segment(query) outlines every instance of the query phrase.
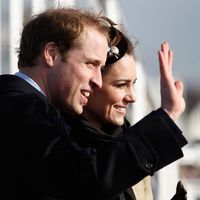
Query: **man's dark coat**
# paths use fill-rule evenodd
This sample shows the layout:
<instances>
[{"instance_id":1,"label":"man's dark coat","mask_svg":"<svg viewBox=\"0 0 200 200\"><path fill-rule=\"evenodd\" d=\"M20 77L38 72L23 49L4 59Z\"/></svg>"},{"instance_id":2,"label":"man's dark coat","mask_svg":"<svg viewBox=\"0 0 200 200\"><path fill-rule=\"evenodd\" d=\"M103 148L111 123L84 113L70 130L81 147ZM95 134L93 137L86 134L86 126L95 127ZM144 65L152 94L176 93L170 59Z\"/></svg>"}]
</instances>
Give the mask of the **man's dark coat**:
<instances>
[{"instance_id":1,"label":"man's dark coat","mask_svg":"<svg viewBox=\"0 0 200 200\"><path fill-rule=\"evenodd\" d=\"M1 162L3 166L1 180L3 183L2 189L6 196L4 199L37 200L78 200L82 199L103 200L112 199L115 195L138 182L147 175L153 175L155 171L180 158L183 156L181 147L187 143L180 130L176 126L162 110L154 111L128 130L124 137L114 140L108 145L106 145L103 151L98 152L93 148L85 148L81 147L74 142L70 135L70 127L65 123L57 109L51 105L46 97L25 81L18 77L13 75L0 75L0 117L2 152Z\"/></svg>"}]
</instances>

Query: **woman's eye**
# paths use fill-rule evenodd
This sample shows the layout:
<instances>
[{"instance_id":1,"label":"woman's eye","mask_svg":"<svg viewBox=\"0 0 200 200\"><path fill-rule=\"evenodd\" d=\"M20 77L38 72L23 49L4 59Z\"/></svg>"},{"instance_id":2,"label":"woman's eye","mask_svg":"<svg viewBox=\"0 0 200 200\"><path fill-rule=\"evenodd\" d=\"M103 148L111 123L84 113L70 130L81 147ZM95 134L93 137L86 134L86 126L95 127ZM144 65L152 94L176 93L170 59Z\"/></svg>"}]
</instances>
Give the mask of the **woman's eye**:
<instances>
[{"instance_id":1,"label":"woman's eye","mask_svg":"<svg viewBox=\"0 0 200 200\"><path fill-rule=\"evenodd\" d=\"M126 83L121 84L117 85L117 87L122 88L126 86Z\"/></svg>"}]
</instances>

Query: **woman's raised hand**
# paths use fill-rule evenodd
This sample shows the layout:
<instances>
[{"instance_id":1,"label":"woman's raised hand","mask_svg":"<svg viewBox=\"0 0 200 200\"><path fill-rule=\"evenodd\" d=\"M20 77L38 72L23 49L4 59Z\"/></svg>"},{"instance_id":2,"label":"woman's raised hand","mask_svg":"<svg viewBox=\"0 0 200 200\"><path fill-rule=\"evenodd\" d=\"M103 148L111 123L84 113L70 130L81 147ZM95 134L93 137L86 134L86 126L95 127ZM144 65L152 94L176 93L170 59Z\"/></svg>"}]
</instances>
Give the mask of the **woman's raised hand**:
<instances>
[{"instance_id":1,"label":"woman's raised hand","mask_svg":"<svg viewBox=\"0 0 200 200\"><path fill-rule=\"evenodd\" d=\"M169 47L169 43L165 42L161 44L161 48L158 52L159 61L160 69L160 79L161 99L161 106L168 114L173 120L176 120L181 114L185 109L185 101L183 97L183 82L179 80L180 81L175 81L172 72L172 66L173 54Z\"/></svg>"}]
</instances>

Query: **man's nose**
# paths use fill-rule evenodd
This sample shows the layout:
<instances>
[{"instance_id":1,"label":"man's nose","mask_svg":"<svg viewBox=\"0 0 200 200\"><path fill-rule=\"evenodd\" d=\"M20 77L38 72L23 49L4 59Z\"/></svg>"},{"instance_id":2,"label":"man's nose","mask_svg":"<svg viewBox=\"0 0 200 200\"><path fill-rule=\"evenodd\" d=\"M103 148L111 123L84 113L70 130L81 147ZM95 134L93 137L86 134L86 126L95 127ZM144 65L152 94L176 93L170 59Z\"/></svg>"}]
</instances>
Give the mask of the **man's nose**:
<instances>
[{"instance_id":1,"label":"man's nose","mask_svg":"<svg viewBox=\"0 0 200 200\"><path fill-rule=\"evenodd\" d=\"M91 80L92 80L93 85L95 85L95 87L101 88L102 86L102 77L101 70L99 67L99 69L95 71L94 75Z\"/></svg>"}]
</instances>

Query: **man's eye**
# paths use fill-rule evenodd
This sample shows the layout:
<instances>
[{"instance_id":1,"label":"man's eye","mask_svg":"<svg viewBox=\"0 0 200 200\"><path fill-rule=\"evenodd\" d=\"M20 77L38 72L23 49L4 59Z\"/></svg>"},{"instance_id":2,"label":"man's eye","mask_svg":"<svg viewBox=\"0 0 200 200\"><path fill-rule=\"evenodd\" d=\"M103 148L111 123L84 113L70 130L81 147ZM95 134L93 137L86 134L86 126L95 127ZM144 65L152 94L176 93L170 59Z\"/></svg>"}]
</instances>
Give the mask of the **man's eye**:
<instances>
[{"instance_id":1,"label":"man's eye","mask_svg":"<svg viewBox=\"0 0 200 200\"><path fill-rule=\"evenodd\" d=\"M98 67L99 66L97 62L95 62L89 61L91 62L86 62L86 65L89 67Z\"/></svg>"},{"instance_id":2,"label":"man's eye","mask_svg":"<svg viewBox=\"0 0 200 200\"><path fill-rule=\"evenodd\" d=\"M95 66L94 65L94 64L90 62L88 62L85 64L89 67Z\"/></svg>"}]
</instances>

